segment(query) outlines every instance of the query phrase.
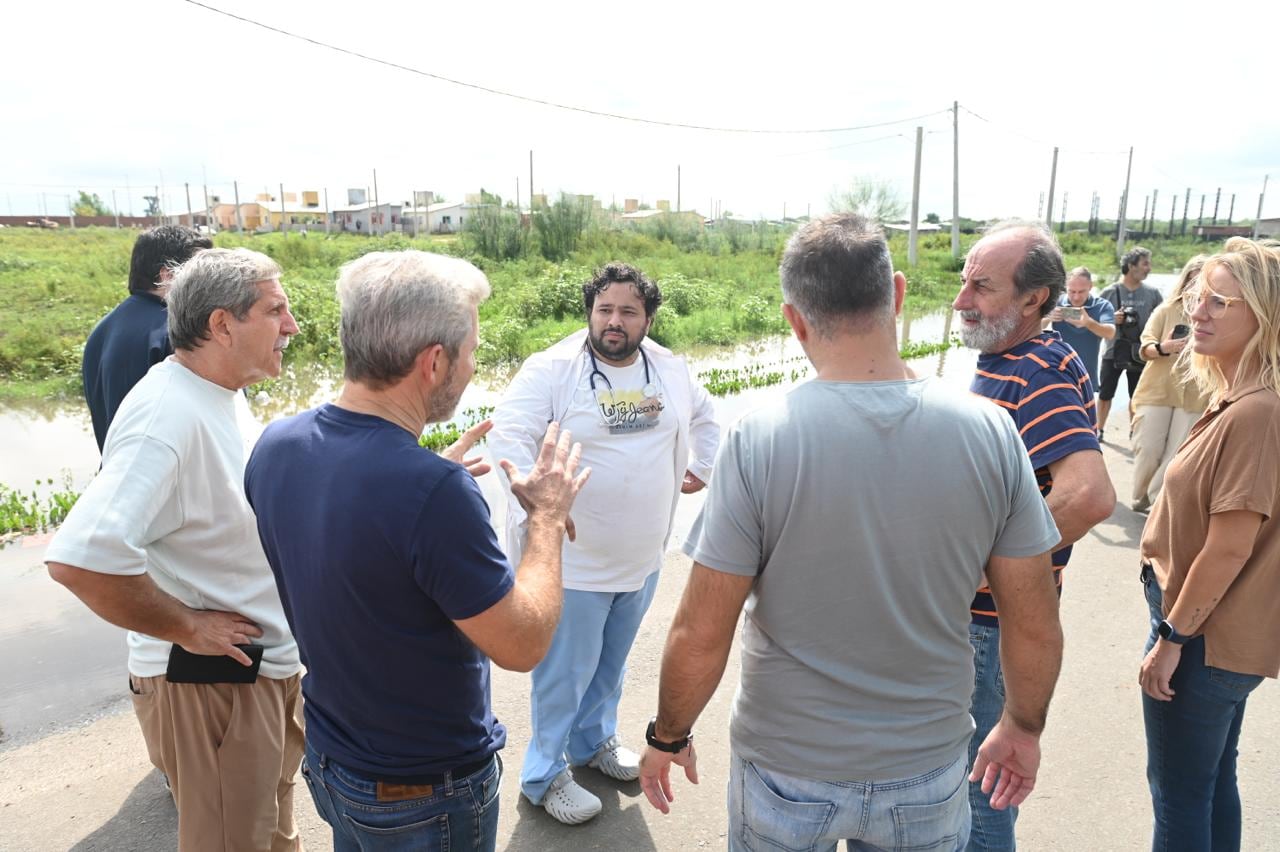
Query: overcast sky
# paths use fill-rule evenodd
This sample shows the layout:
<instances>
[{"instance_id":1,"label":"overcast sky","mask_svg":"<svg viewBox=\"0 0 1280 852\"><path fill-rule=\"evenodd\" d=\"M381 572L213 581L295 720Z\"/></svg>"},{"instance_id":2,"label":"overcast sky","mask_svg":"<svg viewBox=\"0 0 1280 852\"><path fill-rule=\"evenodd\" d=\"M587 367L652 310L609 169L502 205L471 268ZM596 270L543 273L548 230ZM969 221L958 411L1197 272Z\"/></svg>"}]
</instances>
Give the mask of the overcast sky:
<instances>
[{"instance_id":1,"label":"overcast sky","mask_svg":"<svg viewBox=\"0 0 1280 852\"><path fill-rule=\"evenodd\" d=\"M1060 146L1055 219L1066 193L1069 218L1086 218L1092 191L1101 193L1103 217L1116 216L1129 146L1135 148L1129 217L1141 216L1144 197L1158 190L1158 219L1191 187L1193 220L1202 194L1223 190L1220 219L1236 192L1236 219L1255 214L1264 174L1272 175L1264 215L1280 216L1280 119L1274 6L1253 0L1219 6L1165 2L816 3L602 2L354 2L207 0L218 9L410 68L543 100L657 121L760 130L827 129L900 122L864 130L800 134L715 132L658 126L535 105L390 68L237 21L181 0L6 4L0 47L6 79L0 90L0 212L66 214L67 196L82 187L141 215L143 192L162 184L169 211L185 211L184 181L200 208L202 184L229 201L237 179L243 201L262 191L328 189L332 207L345 202L345 188L370 186L376 168L380 199L399 200L426 188L454 200L482 188L527 202L531 148L536 192L593 194L604 201L677 199L677 166L682 167L681 207L709 214L713 203L747 218L823 211L832 190L861 177L889 181L910 202L916 125L925 127L920 213L951 213L953 100L960 101L960 213L968 217L1035 216L1049 181L1053 145Z\"/></svg>"}]
</instances>

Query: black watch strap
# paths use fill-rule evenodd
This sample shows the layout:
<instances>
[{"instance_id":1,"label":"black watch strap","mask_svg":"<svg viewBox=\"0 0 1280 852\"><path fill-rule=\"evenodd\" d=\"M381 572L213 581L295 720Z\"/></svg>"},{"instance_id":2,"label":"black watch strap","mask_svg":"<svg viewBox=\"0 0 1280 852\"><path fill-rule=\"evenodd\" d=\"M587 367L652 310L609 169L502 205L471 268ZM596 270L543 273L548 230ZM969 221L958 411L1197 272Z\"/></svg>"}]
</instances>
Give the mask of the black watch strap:
<instances>
[{"instance_id":1,"label":"black watch strap","mask_svg":"<svg viewBox=\"0 0 1280 852\"><path fill-rule=\"evenodd\" d=\"M648 724L645 736L647 744L657 750L672 754L678 754L690 745L692 738L691 733L680 739L673 742L660 741L656 736L656 716Z\"/></svg>"},{"instance_id":2,"label":"black watch strap","mask_svg":"<svg viewBox=\"0 0 1280 852\"><path fill-rule=\"evenodd\" d=\"M1157 628L1158 635L1164 640L1177 645L1183 645L1191 639L1191 636L1179 633L1167 619L1161 621Z\"/></svg>"},{"instance_id":3,"label":"black watch strap","mask_svg":"<svg viewBox=\"0 0 1280 852\"><path fill-rule=\"evenodd\" d=\"M1162 349L1161 343L1157 341L1154 345L1156 350L1160 356L1166 356L1169 354Z\"/></svg>"}]
</instances>

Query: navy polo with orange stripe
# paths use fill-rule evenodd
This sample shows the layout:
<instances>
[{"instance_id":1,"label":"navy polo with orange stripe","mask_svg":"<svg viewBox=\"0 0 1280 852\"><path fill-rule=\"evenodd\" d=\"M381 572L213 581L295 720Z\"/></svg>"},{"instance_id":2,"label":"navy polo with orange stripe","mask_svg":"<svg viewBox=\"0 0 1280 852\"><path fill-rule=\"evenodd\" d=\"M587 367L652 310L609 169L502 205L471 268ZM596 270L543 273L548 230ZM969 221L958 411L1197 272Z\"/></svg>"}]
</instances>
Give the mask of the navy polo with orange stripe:
<instances>
[{"instance_id":1,"label":"navy polo with orange stripe","mask_svg":"<svg viewBox=\"0 0 1280 852\"><path fill-rule=\"evenodd\" d=\"M1094 391L1086 367L1074 350L1055 331L1044 331L1004 352L981 354L970 390L1002 407L1013 418L1033 466L1041 495L1047 499L1053 484L1048 466L1080 450L1100 450L1097 429ZM979 624L998 626L998 613L989 588L984 587L978 591L971 606L972 620ZM1068 545L1052 553L1055 582L1061 592L1061 572L1068 562L1073 547Z\"/></svg>"}]
</instances>

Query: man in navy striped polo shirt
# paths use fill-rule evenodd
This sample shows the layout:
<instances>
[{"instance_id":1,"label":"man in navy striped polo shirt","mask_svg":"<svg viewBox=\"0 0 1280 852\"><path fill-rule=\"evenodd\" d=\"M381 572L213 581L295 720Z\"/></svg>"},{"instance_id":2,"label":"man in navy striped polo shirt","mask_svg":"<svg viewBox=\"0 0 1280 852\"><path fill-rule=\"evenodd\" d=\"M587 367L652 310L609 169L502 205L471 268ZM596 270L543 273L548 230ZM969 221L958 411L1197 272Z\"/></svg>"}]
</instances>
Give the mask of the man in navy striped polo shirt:
<instances>
[{"instance_id":1,"label":"man in navy striped polo shirt","mask_svg":"<svg viewBox=\"0 0 1280 852\"><path fill-rule=\"evenodd\" d=\"M1058 587L1070 554L1072 544L1111 513L1116 499L1101 456L1097 433L1094 395L1087 369L1073 349L1054 331L1042 330L1042 320L1055 306L1066 281L1063 257L1053 233L1038 223L1010 222L994 225L969 252L962 274L962 287L952 306L962 319L961 334L965 345L981 352L971 390L1005 409L1014 420L1034 468L1041 492L1063 537L1051 557ZM1004 694L1000 669L998 612L989 588L984 585L973 600L970 636L975 655L975 688L971 708L976 727L970 746L970 761L1003 712ZM1016 809L994 811L977 783L969 784L973 820L969 850L1013 850Z\"/></svg>"}]
</instances>

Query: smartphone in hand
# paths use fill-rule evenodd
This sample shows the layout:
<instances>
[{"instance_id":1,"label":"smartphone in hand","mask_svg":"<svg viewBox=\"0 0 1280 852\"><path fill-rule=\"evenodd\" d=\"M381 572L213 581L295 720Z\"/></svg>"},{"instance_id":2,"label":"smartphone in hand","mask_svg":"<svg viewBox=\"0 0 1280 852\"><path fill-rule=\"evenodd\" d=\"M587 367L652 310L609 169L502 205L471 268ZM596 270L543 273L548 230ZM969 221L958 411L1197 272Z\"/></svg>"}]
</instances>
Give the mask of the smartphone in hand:
<instances>
[{"instance_id":1,"label":"smartphone in hand","mask_svg":"<svg viewBox=\"0 0 1280 852\"><path fill-rule=\"evenodd\" d=\"M1190 327L1185 324L1176 324L1170 335L1172 339L1179 339L1187 337L1190 332Z\"/></svg>"},{"instance_id":2,"label":"smartphone in hand","mask_svg":"<svg viewBox=\"0 0 1280 852\"><path fill-rule=\"evenodd\" d=\"M1069 319L1079 321L1082 317L1084 308L1071 306L1060 306L1059 309L1064 319Z\"/></svg>"}]
</instances>

